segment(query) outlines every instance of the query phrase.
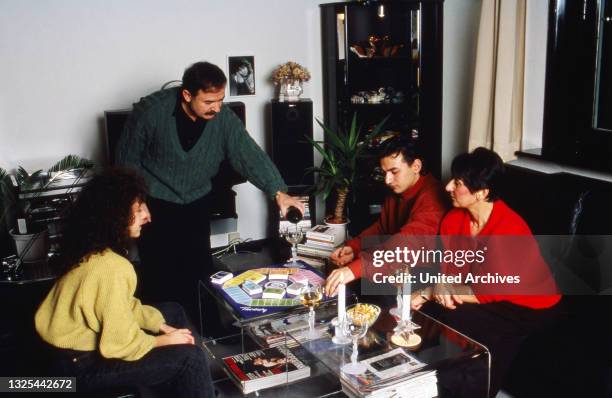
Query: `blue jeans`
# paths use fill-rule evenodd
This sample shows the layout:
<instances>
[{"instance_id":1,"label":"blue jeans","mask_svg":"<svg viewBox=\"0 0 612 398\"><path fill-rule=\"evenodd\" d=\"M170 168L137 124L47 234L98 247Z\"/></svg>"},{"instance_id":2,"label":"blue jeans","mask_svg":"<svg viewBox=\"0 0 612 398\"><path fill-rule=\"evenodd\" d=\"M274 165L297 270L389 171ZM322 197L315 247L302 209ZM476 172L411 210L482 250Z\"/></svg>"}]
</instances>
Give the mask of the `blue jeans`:
<instances>
[{"instance_id":1,"label":"blue jeans","mask_svg":"<svg viewBox=\"0 0 612 398\"><path fill-rule=\"evenodd\" d=\"M139 386L145 386L163 392L162 396L210 398L215 396L212 385L209 367L206 355L202 348L201 341L195 330L188 322L184 311L180 305L175 303L163 303L154 306L161 311L168 325L179 328L190 328L196 338L196 345L172 345L155 348L140 359L135 361L129 361L103 358L98 351L87 352L52 348L57 360L61 373L65 376L73 376L77 378L76 384L78 392L98 391Z\"/></svg>"}]
</instances>

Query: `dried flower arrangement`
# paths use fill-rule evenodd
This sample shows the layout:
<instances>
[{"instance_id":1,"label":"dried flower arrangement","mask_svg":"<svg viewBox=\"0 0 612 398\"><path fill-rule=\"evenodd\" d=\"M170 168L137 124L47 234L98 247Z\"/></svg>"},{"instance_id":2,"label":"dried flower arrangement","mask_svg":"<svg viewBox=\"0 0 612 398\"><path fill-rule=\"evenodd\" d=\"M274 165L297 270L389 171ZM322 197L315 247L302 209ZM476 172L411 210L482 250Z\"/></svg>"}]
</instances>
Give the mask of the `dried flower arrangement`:
<instances>
[{"instance_id":1,"label":"dried flower arrangement","mask_svg":"<svg viewBox=\"0 0 612 398\"><path fill-rule=\"evenodd\" d=\"M288 80L309 81L311 76L310 73L306 68L295 62L290 61L278 66L273 72L272 75L272 81L276 84L280 84L284 80Z\"/></svg>"}]
</instances>

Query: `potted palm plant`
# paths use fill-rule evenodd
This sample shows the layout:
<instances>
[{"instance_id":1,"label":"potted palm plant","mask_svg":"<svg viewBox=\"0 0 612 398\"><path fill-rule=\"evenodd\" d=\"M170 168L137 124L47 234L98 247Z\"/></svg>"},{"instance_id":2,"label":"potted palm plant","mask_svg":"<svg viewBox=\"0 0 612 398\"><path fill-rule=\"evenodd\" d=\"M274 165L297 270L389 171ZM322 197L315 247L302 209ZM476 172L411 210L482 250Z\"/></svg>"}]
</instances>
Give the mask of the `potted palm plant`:
<instances>
[{"instance_id":1,"label":"potted palm plant","mask_svg":"<svg viewBox=\"0 0 612 398\"><path fill-rule=\"evenodd\" d=\"M357 124L357 118L355 113L348 130L342 129L335 131L323 124L320 120L316 119L317 123L324 129L324 141L316 141L309 137L306 138L322 157L322 162L320 166L315 166L307 169L306 173L315 173L318 177L317 181L313 188L314 193L323 195L326 200L333 192L335 195L335 202L332 213L325 218L326 225L334 226L336 239L344 240L346 236L346 226L349 221L346 216L346 207L349 194L354 188L357 181L357 167L369 142L379 134L388 117L388 115L370 131L362 137L362 127Z\"/></svg>"},{"instance_id":2,"label":"potted palm plant","mask_svg":"<svg viewBox=\"0 0 612 398\"><path fill-rule=\"evenodd\" d=\"M18 228L13 228L17 223L16 213L21 213L25 218L29 212L28 203L34 199L56 179L61 178L63 174L76 169L87 169L93 167L93 163L86 159L73 155L68 155L54 165L46 172L39 170L30 174L22 167L18 167L14 177L18 187L11 183L10 177L5 170L0 169L0 234L4 237L7 231L13 239L18 254L25 261L33 261L46 257L48 249L48 232L46 228L33 229L27 228L27 233L21 233ZM26 201L19 201L17 189L21 191L33 190L39 193L32 196Z\"/></svg>"}]
</instances>

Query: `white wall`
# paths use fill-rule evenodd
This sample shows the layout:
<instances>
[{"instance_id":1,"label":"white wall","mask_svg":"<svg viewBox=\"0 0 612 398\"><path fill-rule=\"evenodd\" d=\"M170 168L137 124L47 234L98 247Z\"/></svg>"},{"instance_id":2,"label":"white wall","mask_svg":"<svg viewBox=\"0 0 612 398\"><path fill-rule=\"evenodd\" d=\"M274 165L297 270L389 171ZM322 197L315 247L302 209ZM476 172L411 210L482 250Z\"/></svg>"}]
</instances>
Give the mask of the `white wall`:
<instances>
[{"instance_id":1,"label":"white wall","mask_svg":"<svg viewBox=\"0 0 612 398\"><path fill-rule=\"evenodd\" d=\"M277 64L290 60L297 61L310 69L313 79L305 85L304 97L313 98L315 116L322 117L319 4L321 0L286 1L282 0L234 0L228 1L196 0L116 0L94 1L70 0L39 1L29 0L0 0L0 74L2 81L0 92L0 166L9 169L21 164L28 169L47 168L66 154L73 153L99 161L104 158L103 110L127 108L142 96L159 89L164 82L180 78L185 67L198 60L208 60L226 69L226 55L255 55L256 96L238 98L246 104L248 130L258 143L264 147L267 133L264 129L265 105L273 96L274 87L267 79ZM238 229L243 237L259 238L264 237L267 213L265 197L249 183L238 185Z\"/></svg>"},{"instance_id":2,"label":"white wall","mask_svg":"<svg viewBox=\"0 0 612 398\"><path fill-rule=\"evenodd\" d=\"M308 67L313 79L305 85L305 96L313 99L315 117L322 118L322 90L319 4L330 1L314 0L229 0L224 2L208 0L108 0L104 1L56 0L47 2L30 0L0 0L0 74L2 81L0 92L0 167L11 169L20 164L30 170L48 167L66 154L72 153L100 161L104 155L103 110L129 108L133 102L157 89L165 82L180 78L185 67L196 61L205 60L218 64L226 71L226 55L255 55L257 96L239 98L247 105L247 128L256 141L263 146L268 135L264 125L266 104L273 96L274 86L267 81L271 70L279 63L294 60ZM445 4L444 29L443 170L447 170L453 155L466 149L477 30L481 0L447 0ZM249 183L237 186L238 229L242 237L264 238L267 213L265 197ZM314 135L321 135L317 127Z\"/></svg>"},{"instance_id":3,"label":"white wall","mask_svg":"<svg viewBox=\"0 0 612 398\"><path fill-rule=\"evenodd\" d=\"M523 128L522 149L541 148L542 142L544 99L548 22L548 1L536 0L527 0L526 26L525 71L523 118Z\"/></svg>"},{"instance_id":4,"label":"white wall","mask_svg":"<svg viewBox=\"0 0 612 398\"><path fill-rule=\"evenodd\" d=\"M478 27L480 16L481 0L447 0L444 4L444 13L443 80L442 162L442 175L444 179L448 176L451 162L455 155L467 151L468 145L469 124L471 111L471 100L474 81L474 74Z\"/></svg>"}]
</instances>

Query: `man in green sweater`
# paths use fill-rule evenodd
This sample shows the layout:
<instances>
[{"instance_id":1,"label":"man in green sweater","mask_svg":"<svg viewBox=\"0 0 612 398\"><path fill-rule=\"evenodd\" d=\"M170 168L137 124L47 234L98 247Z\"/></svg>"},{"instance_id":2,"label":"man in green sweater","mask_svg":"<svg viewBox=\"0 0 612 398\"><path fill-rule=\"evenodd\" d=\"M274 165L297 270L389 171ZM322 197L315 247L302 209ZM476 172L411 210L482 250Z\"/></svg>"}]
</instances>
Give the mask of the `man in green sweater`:
<instances>
[{"instance_id":1,"label":"man in green sweater","mask_svg":"<svg viewBox=\"0 0 612 398\"><path fill-rule=\"evenodd\" d=\"M139 274L142 284L142 295L145 300L165 301L172 300L180 302L193 319L197 319L198 311L197 281L208 276L211 271L209 209L208 194L211 190L211 179L218 173L220 163L227 157L235 170L274 200L284 214L291 205L303 210L303 204L296 198L286 194L287 188L277 169L265 152L257 145L233 111L222 105L225 95L226 77L220 68L207 62L197 62L184 71L182 87L161 90L143 98L136 105L117 144L116 163L136 168L144 176L150 191L149 207L155 223L144 230L138 247L142 265Z\"/></svg>"}]
</instances>

